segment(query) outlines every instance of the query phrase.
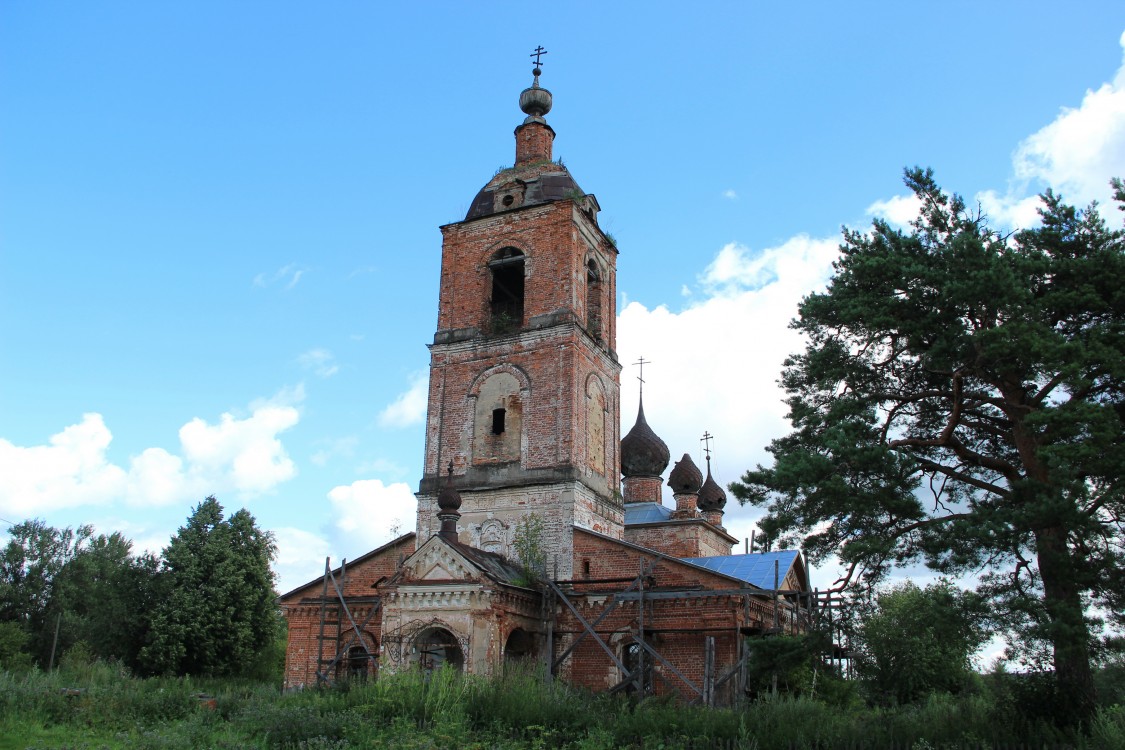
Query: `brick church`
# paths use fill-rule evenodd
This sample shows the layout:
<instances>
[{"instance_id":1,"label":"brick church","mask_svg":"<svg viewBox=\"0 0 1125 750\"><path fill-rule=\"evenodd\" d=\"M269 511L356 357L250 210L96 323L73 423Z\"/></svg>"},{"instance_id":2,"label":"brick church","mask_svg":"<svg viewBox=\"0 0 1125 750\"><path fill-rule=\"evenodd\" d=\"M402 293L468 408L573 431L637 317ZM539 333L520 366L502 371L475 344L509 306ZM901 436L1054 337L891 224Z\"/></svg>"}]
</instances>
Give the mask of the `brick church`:
<instances>
[{"instance_id":1,"label":"brick church","mask_svg":"<svg viewBox=\"0 0 1125 750\"><path fill-rule=\"evenodd\" d=\"M718 483L684 454L667 476L676 507L662 504L663 477L670 463L669 448L648 425L641 402L634 427L620 438L620 371L616 347L616 247L598 225L599 204L551 154L555 133L545 118L553 104L536 66L532 86L521 92L514 167L500 171L477 193L464 220L444 226L437 330L432 343L423 477L419 483L416 530L335 569L279 598L290 626L284 686L294 688L412 668L431 669L444 663L471 674L493 674L509 661L537 662L546 675L597 690L679 695L682 699L724 704L738 696L748 637L803 629L812 604L803 556L794 550L731 554L738 541L721 525L726 497Z\"/></svg>"}]
</instances>

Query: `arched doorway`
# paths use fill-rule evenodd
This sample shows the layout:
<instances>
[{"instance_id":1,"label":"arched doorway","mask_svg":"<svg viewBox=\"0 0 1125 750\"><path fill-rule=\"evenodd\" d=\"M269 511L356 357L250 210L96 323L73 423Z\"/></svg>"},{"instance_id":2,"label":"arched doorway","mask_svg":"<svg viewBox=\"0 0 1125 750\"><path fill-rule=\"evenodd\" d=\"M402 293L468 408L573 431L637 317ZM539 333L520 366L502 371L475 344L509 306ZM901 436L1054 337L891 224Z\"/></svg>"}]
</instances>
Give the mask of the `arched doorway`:
<instances>
[{"instance_id":1,"label":"arched doorway","mask_svg":"<svg viewBox=\"0 0 1125 750\"><path fill-rule=\"evenodd\" d=\"M643 648L637 640L631 639L622 644L620 651L621 659L626 671L621 677L625 679L630 674L634 674L634 679L624 688L627 694L650 695L653 689L653 660L651 656L645 653Z\"/></svg>"},{"instance_id":2,"label":"arched doorway","mask_svg":"<svg viewBox=\"0 0 1125 750\"><path fill-rule=\"evenodd\" d=\"M506 665L534 663L538 650L534 635L520 627L511 632L506 642L504 650L504 660Z\"/></svg>"},{"instance_id":3,"label":"arched doorway","mask_svg":"<svg viewBox=\"0 0 1125 750\"><path fill-rule=\"evenodd\" d=\"M464 667L464 656L456 637L447 629L439 627L432 627L423 631L415 638L412 649L412 661L418 665L424 672L430 672L447 664L454 669L461 671Z\"/></svg>"}]
</instances>

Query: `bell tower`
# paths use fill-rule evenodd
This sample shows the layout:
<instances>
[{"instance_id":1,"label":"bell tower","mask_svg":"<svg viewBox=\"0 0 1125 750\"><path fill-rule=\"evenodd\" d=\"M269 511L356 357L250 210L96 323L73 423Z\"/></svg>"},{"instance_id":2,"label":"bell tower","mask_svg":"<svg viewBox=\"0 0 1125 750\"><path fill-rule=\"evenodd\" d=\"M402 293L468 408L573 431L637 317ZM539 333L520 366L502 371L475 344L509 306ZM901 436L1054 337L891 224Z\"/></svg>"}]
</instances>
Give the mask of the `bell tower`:
<instances>
[{"instance_id":1,"label":"bell tower","mask_svg":"<svg viewBox=\"0 0 1125 750\"><path fill-rule=\"evenodd\" d=\"M431 352L424 472L418 494L418 537L422 541L438 531L436 496L450 482L462 499L456 537L462 543L514 557L512 543L523 518L537 519L549 568L568 578L571 572L571 531L576 525L618 538L623 537L623 503L620 491L619 364L615 350L616 244L597 226L598 204L551 155L555 132L545 119L553 104L551 92L539 85L541 47L537 52L532 85L520 94L519 104L526 117L515 130L515 165L496 174L476 195L464 220L441 227L443 237L438 320ZM452 474L442 477L451 462Z\"/></svg>"}]
</instances>

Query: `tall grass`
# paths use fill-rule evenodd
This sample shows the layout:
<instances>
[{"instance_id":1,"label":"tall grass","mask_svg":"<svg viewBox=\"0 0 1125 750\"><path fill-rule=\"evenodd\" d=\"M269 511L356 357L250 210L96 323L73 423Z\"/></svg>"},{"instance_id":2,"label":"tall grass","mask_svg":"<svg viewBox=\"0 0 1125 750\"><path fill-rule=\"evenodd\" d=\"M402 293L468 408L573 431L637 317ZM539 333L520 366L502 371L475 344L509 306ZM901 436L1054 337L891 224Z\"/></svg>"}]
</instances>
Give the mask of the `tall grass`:
<instances>
[{"instance_id":1,"label":"tall grass","mask_svg":"<svg viewBox=\"0 0 1125 750\"><path fill-rule=\"evenodd\" d=\"M1125 707L1103 708L1085 734L1041 724L1011 724L999 703L986 693L956 697L936 695L920 705L896 708L838 708L807 698L764 699L736 710L685 706L661 699L633 700L589 693L558 683L547 683L533 670L509 670L490 680L442 670L427 677L418 672L384 676L374 682L282 695L274 687L244 682L180 679L133 680L111 665L95 665L84 673L0 674L0 749L35 747L183 750L199 748L332 749L379 747L609 750L613 748L660 748L664 750L799 750L805 748L893 748L908 749L1038 747L1125 750Z\"/></svg>"}]
</instances>

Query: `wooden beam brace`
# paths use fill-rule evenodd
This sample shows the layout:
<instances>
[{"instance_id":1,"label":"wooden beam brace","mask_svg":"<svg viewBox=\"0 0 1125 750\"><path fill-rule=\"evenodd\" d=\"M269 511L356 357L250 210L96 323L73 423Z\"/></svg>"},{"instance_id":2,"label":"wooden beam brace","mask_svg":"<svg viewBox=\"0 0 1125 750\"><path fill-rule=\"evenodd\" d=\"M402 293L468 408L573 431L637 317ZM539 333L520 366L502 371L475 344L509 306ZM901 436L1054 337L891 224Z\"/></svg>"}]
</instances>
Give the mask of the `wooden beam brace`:
<instances>
[{"instance_id":1,"label":"wooden beam brace","mask_svg":"<svg viewBox=\"0 0 1125 750\"><path fill-rule=\"evenodd\" d=\"M589 623L556 585L551 581L547 581L548 585L567 607L583 626L588 634L592 636L597 644L602 648L616 666L624 673L628 671L613 651L603 640Z\"/></svg>"}]
</instances>

